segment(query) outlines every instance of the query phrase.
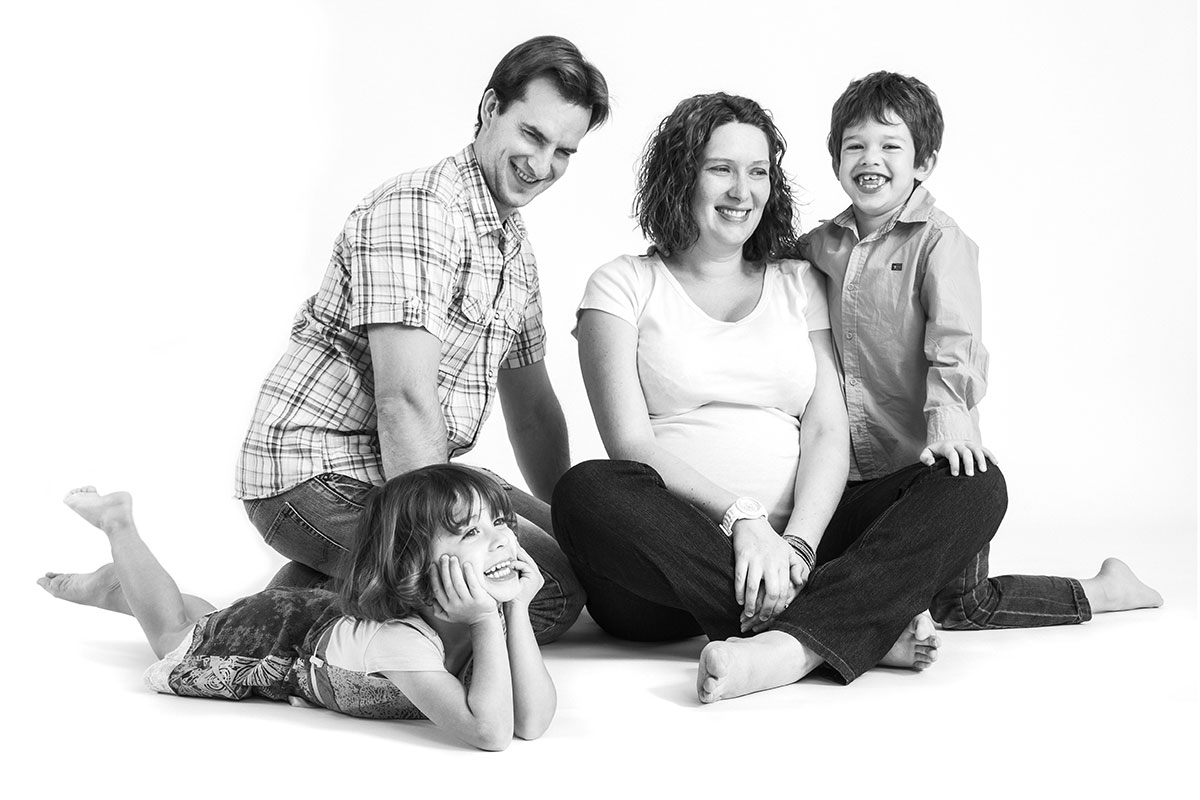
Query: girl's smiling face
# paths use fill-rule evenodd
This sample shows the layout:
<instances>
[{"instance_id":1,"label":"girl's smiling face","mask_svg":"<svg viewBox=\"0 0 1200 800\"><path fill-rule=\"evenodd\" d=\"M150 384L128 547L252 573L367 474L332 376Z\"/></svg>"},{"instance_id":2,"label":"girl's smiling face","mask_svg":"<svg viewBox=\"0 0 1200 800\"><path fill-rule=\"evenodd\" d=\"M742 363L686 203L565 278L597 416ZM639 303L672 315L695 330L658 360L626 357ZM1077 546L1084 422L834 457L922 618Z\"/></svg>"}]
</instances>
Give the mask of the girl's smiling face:
<instances>
[{"instance_id":1,"label":"girl's smiling face","mask_svg":"<svg viewBox=\"0 0 1200 800\"><path fill-rule=\"evenodd\" d=\"M512 566L516 555L516 537L507 520L477 497L473 499L471 510L463 524L455 531L441 530L433 542L430 551L430 564L437 564L443 555L456 557L463 567L471 565L489 593L498 603L514 600L520 589L518 571Z\"/></svg>"},{"instance_id":2,"label":"girl's smiling face","mask_svg":"<svg viewBox=\"0 0 1200 800\"><path fill-rule=\"evenodd\" d=\"M864 238L882 226L895 211L907 201L917 182L927 180L936 162L936 153L921 165L915 164L915 147L909 127L893 113L889 111L886 124L869 117L843 130L837 176L842 187L852 202L860 238Z\"/></svg>"}]
</instances>

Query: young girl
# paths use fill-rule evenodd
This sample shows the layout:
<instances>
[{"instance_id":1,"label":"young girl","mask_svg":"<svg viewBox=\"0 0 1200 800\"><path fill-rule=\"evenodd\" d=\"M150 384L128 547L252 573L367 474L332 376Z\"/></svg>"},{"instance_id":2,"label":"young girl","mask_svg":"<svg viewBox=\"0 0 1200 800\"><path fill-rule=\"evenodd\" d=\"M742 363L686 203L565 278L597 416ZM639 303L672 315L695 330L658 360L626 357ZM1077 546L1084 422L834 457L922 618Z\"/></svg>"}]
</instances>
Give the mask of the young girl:
<instances>
[{"instance_id":1,"label":"young girl","mask_svg":"<svg viewBox=\"0 0 1200 800\"><path fill-rule=\"evenodd\" d=\"M440 463L398 476L373 492L363 510L350 568L338 594L320 589L275 588L244 598L221 611L199 598L182 593L136 532L128 493L98 494L92 486L72 491L63 502L109 537L114 562L86 575L48 573L37 582L56 597L134 615L160 660L145 672L148 685L161 693L239 700L251 696L313 704L362 718L429 719L476 748L503 750L514 736L533 739L545 732L556 709L556 693L535 641L528 614L528 605L544 582L539 569L518 544L512 529L514 516L504 491L487 476L457 465Z\"/></svg>"}]
</instances>

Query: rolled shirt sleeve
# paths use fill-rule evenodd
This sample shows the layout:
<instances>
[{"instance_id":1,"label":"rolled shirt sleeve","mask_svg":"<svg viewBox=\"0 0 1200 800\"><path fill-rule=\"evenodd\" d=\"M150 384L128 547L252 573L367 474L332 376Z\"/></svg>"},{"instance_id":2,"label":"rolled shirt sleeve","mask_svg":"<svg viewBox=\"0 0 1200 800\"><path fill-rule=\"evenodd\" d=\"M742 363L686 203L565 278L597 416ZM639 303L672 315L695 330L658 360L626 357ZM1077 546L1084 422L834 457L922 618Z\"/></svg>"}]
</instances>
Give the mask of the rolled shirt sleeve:
<instances>
[{"instance_id":1,"label":"rolled shirt sleeve","mask_svg":"<svg viewBox=\"0 0 1200 800\"><path fill-rule=\"evenodd\" d=\"M926 385L925 413L928 443L949 439L979 440L978 418L975 409L986 393L989 355L982 341L982 317L977 245L957 227L942 227L930 240L920 297L926 312L924 351L929 363Z\"/></svg>"},{"instance_id":2,"label":"rolled shirt sleeve","mask_svg":"<svg viewBox=\"0 0 1200 800\"><path fill-rule=\"evenodd\" d=\"M350 325L359 327L371 324L394 323L425 329L440 340L445 340L446 312L451 303L458 251L456 228L450 214L438 199L418 187L395 193L349 221L346 234L349 252L348 310Z\"/></svg>"}]
</instances>

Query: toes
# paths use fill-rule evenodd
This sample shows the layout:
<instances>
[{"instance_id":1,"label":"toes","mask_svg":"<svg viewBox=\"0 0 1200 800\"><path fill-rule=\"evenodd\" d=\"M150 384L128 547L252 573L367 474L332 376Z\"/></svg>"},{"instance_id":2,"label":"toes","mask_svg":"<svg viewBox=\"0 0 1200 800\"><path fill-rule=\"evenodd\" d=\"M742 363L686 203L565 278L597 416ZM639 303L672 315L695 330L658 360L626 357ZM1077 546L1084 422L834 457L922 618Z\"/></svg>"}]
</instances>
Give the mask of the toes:
<instances>
[{"instance_id":1,"label":"toes","mask_svg":"<svg viewBox=\"0 0 1200 800\"><path fill-rule=\"evenodd\" d=\"M916 640L924 641L934 636L936 630L932 618L929 613L925 611L915 617L910 624L910 628Z\"/></svg>"},{"instance_id":2,"label":"toes","mask_svg":"<svg viewBox=\"0 0 1200 800\"><path fill-rule=\"evenodd\" d=\"M81 493L91 493L93 494L98 493L96 487L90 485L86 486L78 487L71 490L67 493L66 497L70 497L73 495Z\"/></svg>"}]
</instances>

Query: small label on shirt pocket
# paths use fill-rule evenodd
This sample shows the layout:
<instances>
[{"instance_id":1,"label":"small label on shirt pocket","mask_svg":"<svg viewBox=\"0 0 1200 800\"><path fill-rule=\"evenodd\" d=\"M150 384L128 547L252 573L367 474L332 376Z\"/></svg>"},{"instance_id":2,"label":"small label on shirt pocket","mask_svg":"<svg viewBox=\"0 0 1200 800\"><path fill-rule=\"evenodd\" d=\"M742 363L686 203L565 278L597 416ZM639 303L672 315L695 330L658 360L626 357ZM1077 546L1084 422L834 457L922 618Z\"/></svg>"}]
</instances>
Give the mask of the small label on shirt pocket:
<instances>
[{"instance_id":1,"label":"small label on shirt pocket","mask_svg":"<svg viewBox=\"0 0 1200 800\"><path fill-rule=\"evenodd\" d=\"M891 271L895 271L897 272L902 271L903 267L903 262L893 262L890 266Z\"/></svg>"}]
</instances>

